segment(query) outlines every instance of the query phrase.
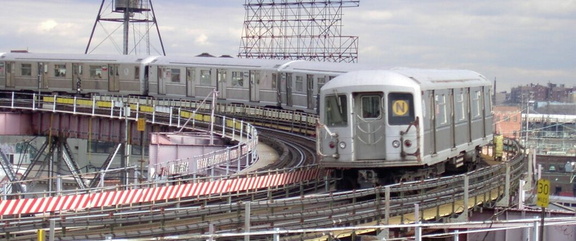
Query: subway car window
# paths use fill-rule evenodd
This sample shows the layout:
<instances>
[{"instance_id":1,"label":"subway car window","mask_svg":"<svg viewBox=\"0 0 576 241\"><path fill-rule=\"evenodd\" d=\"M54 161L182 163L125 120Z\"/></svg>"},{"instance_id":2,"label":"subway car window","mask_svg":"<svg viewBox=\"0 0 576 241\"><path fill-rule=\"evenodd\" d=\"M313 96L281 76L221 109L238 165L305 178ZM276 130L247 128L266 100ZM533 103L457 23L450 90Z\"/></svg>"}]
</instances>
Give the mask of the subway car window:
<instances>
[{"instance_id":1,"label":"subway car window","mask_svg":"<svg viewBox=\"0 0 576 241\"><path fill-rule=\"evenodd\" d=\"M248 72L234 71L232 71L232 86L235 87L243 87L244 85L244 76L248 76Z\"/></svg>"},{"instance_id":2,"label":"subway car window","mask_svg":"<svg viewBox=\"0 0 576 241\"><path fill-rule=\"evenodd\" d=\"M94 65L90 65L89 67L90 77L95 78L102 78L102 67L98 65L99 66Z\"/></svg>"},{"instance_id":3,"label":"subway car window","mask_svg":"<svg viewBox=\"0 0 576 241\"><path fill-rule=\"evenodd\" d=\"M295 91L298 92L304 92L303 81L303 76L296 76L295 83Z\"/></svg>"},{"instance_id":4,"label":"subway car window","mask_svg":"<svg viewBox=\"0 0 576 241\"><path fill-rule=\"evenodd\" d=\"M32 69L31 64L22 64L21 67L21 72L22 76L32 76Z\"/></svg>"},{"instance_id":5,"label":"subway car window","mask_svg":"<svg viewBox=\"0 0 576 241\"><path fill-rule=\"evenodd\" d=\"M436 105L435 109L436 113L435 112L436 125L444 125L448 123L448 117L446 96L443 94L437 94L435 97L435 101Z\"/></svg>"},{"instance_id":6,"label":"subway car window","mask_svg":"<svg viewBox=\"0 0 576 241\"><path fill-rule=\"evenodd\" d=\"M325 97L326 122L325 124L329 126L347 126L348 123L347 118L347 103L345 95L330 95Z\"/></svg>"},{"instance_id":7,"label":"subway car window","mask_svg":"<svg viewBox=\"0 0 576 241\"><path fill-rule=\"evenodd\" d=\"M66 65L64 64L55 64L54 71L55 78L56 77L65 77L66 75Z\"/></svg>"},{"instance_id":8,"label":"subway car window","mask_svg":"<svg viewBox=\"0 0 576 241\"><path fill-rule=\"evenodd\" d=\"M414 110L413 98L412 94L408 93L389 93L388 96L388 110L389 116L388 121L390 125L405 125L409 124L414 121L415 117Z\"/></svg>"},{"instance_id":9,"label":"subway car window","mask_svg":"<svg viewBox=\"0 0 576 241\"><path fill-rule=\"evenodd\" d=\"M456 98L456 104L457 108L455 108L455 117L456 121L463 121L466 119L466 115L464 114L467 114L464 95L463 93L460 93L455 96Z\"/></svg>"},{"instance_id":10,"label":"subway car window","mask_svg":"<svg viewBox=\"0 0 576 241\"><path fill-rule=\"evenodd\" d=\"M361 97L362 105L362 118L379 118L381 113L380 114L381 107L380 105L382 101L381 100L381 96L379 95L367 95Z\"/></svg>"},{"instance_id":11,"label":"subway car window","mask_svg":"<svg viewBox=\"0 0 576 241\"><path fill-rule=\"evenodd\" d=\"M170 74L171 72L171 82L180 82L180 69L174 68L172 68Z\"/></svg>"},{"instance_id":12,"label":"subway car window","mask_svg":"<svg viewBox=\"0 0 576 241\"><path fill-rule=\"evenodd\" d=\"M141 77L140 76L139 66L136 66L134 69L134 79L137 80Z\"/></svg>"},{"instance_id":13,"label":"subway car window","mask_svg":"<svg viewBox=\"0 0 576 241\"><path fill-rule=\"evenodd\" d=\"M472 117L475 118L476 118L480 117L481 111L481 92L476 90L472 96Z\"/></svg>"},{"instance_id":14,"label":"subway car window","mask_svg":"<svg viewBox=\"0 0 576 241\"><path fill-rule=\"evenodd\" d=\"M209 86L212 84L211 81L210 70L200 70L200 85L204 85Z\"/></svg>"}]
</instances>

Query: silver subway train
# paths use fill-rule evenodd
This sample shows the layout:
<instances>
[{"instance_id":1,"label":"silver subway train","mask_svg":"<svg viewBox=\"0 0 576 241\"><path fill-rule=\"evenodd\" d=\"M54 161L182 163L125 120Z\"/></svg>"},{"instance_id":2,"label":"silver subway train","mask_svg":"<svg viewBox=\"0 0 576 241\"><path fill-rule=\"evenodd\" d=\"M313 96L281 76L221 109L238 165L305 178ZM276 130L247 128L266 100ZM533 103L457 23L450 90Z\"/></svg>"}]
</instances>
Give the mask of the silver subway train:
<instances>
[{"instance_id":1,"label":"silver subway train","mask_svg":"<svg viewBox=\"0 0 576 241\"><path fill-rule=\"evenodd\" d=\"M320 90L319 123L317 133L317 149L321 159L320 164L324 167L337 170L341 178L340 187L345 189L396 182L404 180L414 180L439 175L448 171L468 170L478 162L479 148L492 141L491 83L481 75L472 71L458 70L390 69L383 70L353 71L340 75L324 85Z\"/></svg>"},{"instance_id":2,"label":"silver subway train","mask_svg":"<svg viewBox=\"0 0 576 241\"><path fill-rule=\"evenodd\" d=\"M339 74L352 70L363 69L367 67L357 64L312 62L296 60L277 60L243 59L220 57L184 57L105 55L58 54L15 53L0 53L0 89L11 91L28 91L54 94L59 93L90 95L98 94L107 95L138 95L159 98L185 98L201 100L216 89L220 101L294 109L314 113L317 105L317 96L321 86Z\"/></svg>"}]
</instances>

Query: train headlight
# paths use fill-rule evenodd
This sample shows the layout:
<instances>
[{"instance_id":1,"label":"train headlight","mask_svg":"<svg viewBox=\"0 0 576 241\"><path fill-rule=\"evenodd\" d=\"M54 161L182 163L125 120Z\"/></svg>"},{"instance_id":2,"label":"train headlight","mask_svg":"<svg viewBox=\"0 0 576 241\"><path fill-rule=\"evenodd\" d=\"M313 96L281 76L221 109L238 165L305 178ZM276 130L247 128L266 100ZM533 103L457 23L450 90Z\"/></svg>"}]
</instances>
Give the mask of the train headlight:
<instances>
[{"instance_id":1,"label":"train headlight","mask_svg":"<svg viewBox=\"0 0 576 241\"><path fill-rule=\"evenodd\" d=\"M345 149L346 147L346 143L344 142L339 142L339 146L341 149Z\"/></svg>"},{"instance_id":2,"label":"train headlight","mask_svg":"<svg viewBox=\"0 0 576 241\"><path fill-rule=\"evenodd\" d=\"M392 146L395 148L399 148L401 143L400 142L399 140L395 140L392 142Z\"/></svg>"},{"instance_id":3,"label":"train headlight","mask_svg":"<svg viewBox=\"0 0 576 241\"><path fill-rule=\"evenodd\" d=\"M336 145L334 141L330 141L329 144L329 146L331 149L335 148Z\"/></svg>"}]
</instances>

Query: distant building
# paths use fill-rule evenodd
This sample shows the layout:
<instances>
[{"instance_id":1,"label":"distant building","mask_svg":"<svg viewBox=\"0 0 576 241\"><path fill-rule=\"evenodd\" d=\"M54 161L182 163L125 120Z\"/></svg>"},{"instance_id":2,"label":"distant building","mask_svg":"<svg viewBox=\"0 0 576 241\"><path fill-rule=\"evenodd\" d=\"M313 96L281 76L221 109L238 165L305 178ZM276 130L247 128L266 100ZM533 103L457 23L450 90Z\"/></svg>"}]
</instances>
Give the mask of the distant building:
<instances>
[{"instance_id":1,"label":"distant building","mask_svg":"<svg viewBox=\"0 0 576 241\"><path fill-rule=\"evenodd\" d=\"M575 88L566 88L564 84L559 85L550 83L546 86L538 84L532 84L523 86L515 87L511 89L510 98L510 104L521 104L526 103L527 100L535 101L539 102L543 101L558 102L573 102L574 96Z\"/></svg>"},{"instance_id":2,"label":"distant building","mask_svg":"<svg viewBox=\"0 0 576 241\"><path fill-rule=\"evenodd\" d=\"M572 102L570 101L570 97L571 93L574 91L574 88L566 88L563 84L559 85L549 83L548 85L549 89L548 94L548 101L557 102Z\"/></svg>"},{"instance_id":3,"label":"distant building","mask_svg":"<svg viewBox=\"0 0 576 241\"><path fill-rule=\"evenodd\" d=\"M494 129L496 134L502 134L504 137L516 139L521 137L522 123L522 118L521 111L520 107L514 106L494 106L493 110L494 118Z\"/></svg>"}]
</instances>

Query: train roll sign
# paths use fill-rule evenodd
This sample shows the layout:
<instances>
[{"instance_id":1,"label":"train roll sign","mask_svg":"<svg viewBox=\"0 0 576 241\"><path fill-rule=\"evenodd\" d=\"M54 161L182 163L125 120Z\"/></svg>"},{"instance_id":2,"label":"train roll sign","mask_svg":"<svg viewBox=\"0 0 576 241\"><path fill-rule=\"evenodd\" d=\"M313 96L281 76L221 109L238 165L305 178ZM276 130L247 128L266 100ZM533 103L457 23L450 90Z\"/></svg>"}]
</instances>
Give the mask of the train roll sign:
<instances>
[{"instance_id":1,"label":"train roll sign","mask_svg":"<svg viewBox=\"0 0 576 241\"><path fill-rule=\"evenodd\" d=\"M395 100L393 103L392 108L394 116L406 116L409 112L409 106L407 101L405 100Z\"/></svg>"},{"instance_id":2,"label":"train roll sign","mask_svg":"<svg viewBox=\"0 0 576 241\"><path fill-rule=\"evenodd\" d=\"M541 207L545 208L548 207L549 203L550 187L550 181L545 179L539 179L537 183L537 199L536 204Z\"/></svg>"}]
</instances>

